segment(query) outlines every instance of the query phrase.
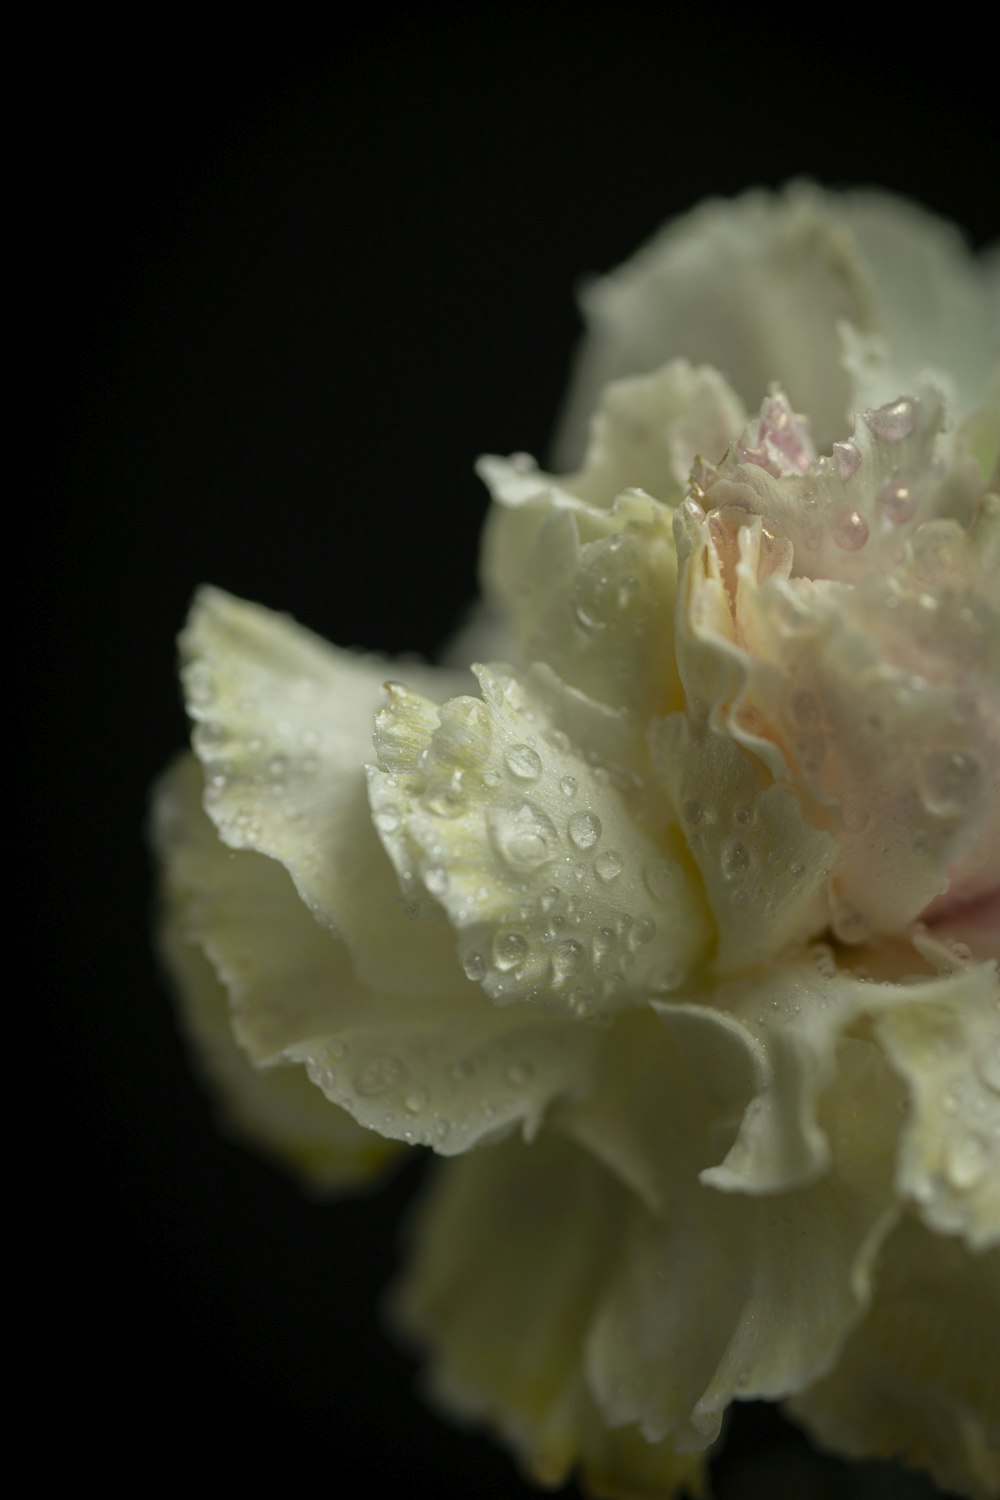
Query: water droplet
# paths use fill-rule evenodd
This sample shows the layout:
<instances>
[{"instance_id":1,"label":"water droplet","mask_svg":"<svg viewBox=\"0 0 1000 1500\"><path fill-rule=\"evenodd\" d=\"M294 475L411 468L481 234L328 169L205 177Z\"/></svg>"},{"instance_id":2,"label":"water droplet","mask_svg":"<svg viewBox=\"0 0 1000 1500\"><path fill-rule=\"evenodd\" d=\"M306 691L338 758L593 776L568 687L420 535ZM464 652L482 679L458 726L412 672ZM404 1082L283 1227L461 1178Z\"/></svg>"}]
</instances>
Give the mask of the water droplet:
<instances>
[{"instance_id":1,"label":"water droplet","mask_svg":"<svg viewBox=\"0 0 1000 1500\"><path fill-rule=\"evenodd\" d=\"M449 877L447 872L443 867L435 865L426 868L423 872L423 880L428 891L435 896L443 896L449 887Z\"/></svg>"},{"instance_id":2,"label":"water droplet","mask_svg":"<svg viewBox=\"0 0 1000 1500\"><path fill-rule=\"evenodd\" d=\"M644 868L644 880L647 888L654 899L665 902L670 900L676 891L676 871L666 860L652 862Z\"/></svg>"},{"instance_id":3,"label":"water droplet","mask_svg":"<svg viewBox=\"0 0 1000 1500\"><path fill-rule=\"evenodd\" d=\"M543 810L525 802L519 809L501 808L495 811L490 818L490 828L495 846L506 863L518 873L531 873L553 858L559 843L559 837L554 825Z\"/></svg>"},{"instance_id":4,"label":"water droplet","mask_svg":"<svg viewBox=\"0 0 1000 1500\"><path fill-rule=\"evenodd\" d=\"M559 783L559 787L562 794L568 799L572 798L576 795L578 788L578 783L575 777L569 776L564 776Z\"/></svg>"},{"instance_id":5,"label":"water droplet","mask_svg":"<svg viewBox=\"0 0 1000 1500\"><path fill-rule=\"evenodd\" d=\"M694 825L700 824L706 820L706 812L702 803L696 799L689 799L684 802L682 809L682 816L687 823Z\"/></svg>"},{"instance_id":6,"label":"water droplet","mask_svg":"<svg viewBox=\"0 0 1000 1500\"><path fill-rule=\"evenodd\" d=\"M745 826L749 824L753 821L754 815L753 808L747 805L738 805L734 811L734 819L736 823Z\"/></svg>"},{"instance_id":7,"label":"water droplet","mask_svg":"<svg viewBox=\"0 0 1000 1500\"><path fill-rule=\"evenodd\" d=\"M529 952L529 946L524 936L515 931L505 931L498 934L494 944L493 954L495 963L500 970L507 971L524 962Z\"/></svg>"},{"instance_id":8,"label":"water droplet","mask_svg":"<svg viewBox=\"0 0 1000 1500\"><path fill-rule=\"evenodd\" d=\"M582 943L575 939L566 939L558 944L552 955L552 967L557 978L563 979L577 973L584 965L586 961L586 951Z\"/></svg>"},{"instance_id":9,"label":"water droplet","mask_svg":"<svg viewBox=\"0 0 1000 1500\"><path fill-rule=\"evenodd\" d=\"M354 1086L357 1093L365 1097L375 1097L397 1086L406 1075L406 1069L400 1060L390 1055L383 1055L371 1059L355 1077Z\"/></svg>"},{"instance_id":10,"label":"water droplet","mask_svg":"<svg viewBox=\"0 0 1000 1500\"><path fill-rule=\"evenodd\" d=\"M410 1113L415 1115L420 1113L427 1107L430 1097L429 1092L423 1088L419 1088L408 1093L404 1101L406 1110Z\"/></svg>"},{"instance_id":11,"label":"water droplet","mask_svg":"<svg viewBox=\"0 0 1000 1500\"><path fill-rule=\"evenodd\" d=\"M861 454L856 444L851 440L833 443L832 451L837 467L838 476L842 482L848 481L856 472L861 462Z\"/></svg>"},{"instance_id":12,"label":"water droplet","mask_svg":"<svg viewBox=\"0 0 1000 1500\"><path fill-rule=\"evenodd\" d=\"M440 1118L435 1122L433 1133L435 1138L440 1142L445 1141L450 1133L450 1124L447 1120Z\"/></svg>"},{"instance_id":13,"label":"water droplet","mask_svg":"<svg viewBox=\"0 0 1000 1500\"><path fill-rule=\"evenodd\" d=\"M628 944L634 951L650 942L654 938L657 928L655 920L650 916L644 914L637 919L628 934Z\"/></svg>"},{"instance_id":14,"label":"water droplet","mask_svg":"<svg viewBox=\"0 0 1000 1500\"><path fill-rule=\"evenodd\" d=\"M600 838L602 831L602 825L600 820L594 813L581 811L571 817L568 824L569 837L575 846L580 849L587 849L592 847Z\"/></svg>"},{"instance_id":15,"label":"water droplet","mask_svg":"<svg viewBox=\"0 0 1000 1500\"><path fill-rule=\"evenodd\" d=\"M872 432L878 437L890 442L902 441L912 433L916 425L917 409L916 402L908 397L903 397L895 401L866 413L866 422Z\"/></svg>"},{"instance_id":16,"label":"water droplet","mask_svg":"<svg viewBox=\"0 0 1000 1500\"><path fill-rule=\"evenodd\" d=\"M505 762L511 774L520 780L535 781L541 775L543 767L541 757L531 746L521 743L508 748L505 754Z\"/></svg>"},{"instance_id":17,"label":"water droplet","mask_svg":"<svg viewBox=\"0 0 1000 1500\"><path fill-rule=\"evenodd\" d=\"M480 953L476 951L469 953L463 961L463 968L466 975L471 981L479 983L484 977L487 969L486 958Z\"/></svg>"},{"instance_id":18,"label":"water droplet","mask_svg":"<svg viewBox=\"0 0 1000 1500\"><path fill-rule=\"evenodd\" d=\"M968 1190L981 1181L986 1174L989 1163L989 1147L982 1137L974 1133L970 1133L951 1142L946 1155L946 1170L952 1185L959 1190Z\"/></svg>"},{"instance_id":19,"label":"water droplet","mask_svg":"<svg viewBox=\"0 0 1000 1500\"><path fill-rule=\"evenodd\" d=\"M973 808L978 798L981 780L981 768L977 757L970 752L960 751L934 751L924 756L920 767L922 799L927 810L936 816L947 817L961 817Z\"/></svg>"},{"instance_id":20,"label":"water droplet","mask_svg":"<svg viewBox=\"0 0 1000 1500\"><path fill-rule=\"evenodd\" d=\"M894 525L901 525L911 520L917 511L917 498L912 489L896 476L891 476L878 491L876 499L879 509L885 520Z\"/></svg>"},{"instance_id":21,"label":"water droplet","mask_svg":"<svg viewBox=\"0 0 1000 1500\"><path fill-rule=\"evenodd\" d=\"M869 526L863 515L856 508L842 512L835 520L832 527L833 541L840 549L849 552L854 552L863 548L869 539Z\"/></svg>"},{"instance_id":22,"label":"water droplet","mask_svg":"<svg viewBox=\"0 0 1000 1500\"><path fill-rule=\"evenodd\" d=\"M606 883L613 881L620 875L623 867L621 857L614 851L608 850L599 854L595 860L594 869L599 878Z\"/></svg>"},{"instance_id":23,"label":"water droplet","mask_svg":"<svg viewBox=\"0 0 1000 1500\"><path fill-rule=\"evenodd\" d=\"M729 881L736 880L746 873L751 863L751 857L749 852L743 844L737 841L732 841L723 848L721 859L722 872L725 879Z\"/></svg>"},{"instance_id":24,"label":"water droplet","mask_svg":"<svg viewBox=\"0 0 1000 1500\"><path fill-rule=\"evenodd\" d=\"M515 1087L522 1087L531 1080L535 1069L527 1062L514 1062L507 1069L506 1076L508 1083Z\"/></svg>"}]
</instances>

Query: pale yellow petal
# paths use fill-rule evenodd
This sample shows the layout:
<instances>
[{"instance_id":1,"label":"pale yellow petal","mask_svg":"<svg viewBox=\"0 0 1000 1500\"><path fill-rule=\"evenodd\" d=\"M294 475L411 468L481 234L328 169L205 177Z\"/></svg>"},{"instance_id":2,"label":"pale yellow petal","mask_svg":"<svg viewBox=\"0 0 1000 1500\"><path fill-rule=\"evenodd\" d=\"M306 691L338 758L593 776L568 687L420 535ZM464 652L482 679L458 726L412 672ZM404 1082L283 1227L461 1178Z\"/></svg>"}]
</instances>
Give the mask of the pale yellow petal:
<instances>
[{"instance_id":1,"label":"pale yellow petal","mask_svg":"<svg viewBox=\"0 0 1000 1500\"><path fill-rule=\"evenodd\" d=\"M452 960L450 979L433 997L403 996L371 988L358 978L348 947L310 914L281 863L248 850L232 851L222 843L200 805L201 769L188 760L165 783L159 799L158 844L165 867L169 906L180 931L206 954L227 991L233 1034L249 1060L261 1066L302 1064L316 1099L338 1117L343 1108L369 1129L396 1140L430 1145L443 1154L453 1154L518 1127L532 1135L554 1097L584 1091L597 1034L566 1023L547 1021L522 1005L498 1011Z\"/></svg>"},{"instance_id":2,"label":"pale yellow petal","mask_svg":"<svg viewBox=\"0 0 1000 1500\"><path fill-rule=\"evenodd\" d=\"M159 785L156 804L156 842L164 862L160 946L177 997L181 1019L193 1045L195 1064L212 1085L222 1120L241 1137L274 1154L308 1186L325 1191L360 1184L394 1158L398 1147L356 1123L348 1113L331 1105L298 1066L256 1067L244 1043L252 1038L273 1056L276 1006L286 999L290 1025L310 1021L327 998L318 996L307 963L296 971L291 989L275 988L276 967L241 975L238 956L235 967L226 965L226 944L219 948L210 940L222 906L240 885L230 881L228 893L219 892L192 841L213 839L212 825L200 810L201 772L190 758L178 763ZM265 866L259 855L232 855L222 849L222 860ZM326 947L333 941L306 916ZM295 969L301 957L282 950ZM235 921L253 923L253 909ZM250 982L251 994L239 983L242 976ZM245 893L252 896L255 890L252 878ZM234 1018L244 1046L234 1036ZM217 907L209 917L206 901ZM248 958L264 956L260 947ZM305 978L305 996L297 987ZM207 888L196 894L207 875ZM259 1000L261 1016L253 1014Z\"/></svg>"},{"instance_id":3,"label":"pale yellow petal","mask_svg":"<svg viewBox=\"0 0 1000 1500\"><path fill-rule=\"evenodd\" d=\"M931 1230L961 1236L974 1251L1000 1246L1000 984L995 963L956 966L955 973L933 982L925 999L918 986L910 1003L891 1006L877 1014L876 1032L891 1062L907 1086L911 1111L904 1128L898 1176L899 1191L915 1201L919 1213Z\"/></svg>"},{"instance_id":4,"label":"pale yellow petal","mask_svg":"<svg viewBox=\"0 0 1000 1500\"><path fill-rule=\"evenodd\" d=\"M400 689L379 717L377 744L382 766L370 776L373 815L405 887L419 887L444 910L455 929L463 968L500 1006L522 1001L565 1018L607 1014L683 985L706 956L712 936L699 885L655 781L634 769L644 748L633 739L628 720L566 688L548 669L537 667L521 681L500 669L478 669L484 698L455 698L441 709Z\"/></svg>"},{"instance_id":5,"label":"pale yellow petal","mask_svg":"<svg viewBox=\"0 0 1000 1500\"><path fill-rule=\"evenodd\" d=\"M848 1342L831 1374L789 1403L790 1412L824 1444L843 1456L895 1458L929 1472L943 1489L971 1500L995 1500L1000 1482L1000 1251L976 1255L953 1238L931 1233L909 1216L888 1241L880 1260L875 1299L867 1317Z\"/></svg>"},{"instance_id":6,"label":"pale yellow petal","mask_svg":"<svg viewBox=\"0 0 1000 1500\"><path fill-rule=\"evenodd\" d=\"M388 664L334 649L288 619L210 588L199 593L181 640L187 708L195 722L194 745L206 775L206 807L223 840L234 849L255 850L283 863L308 909L343 939L364 982L401 993L434 995L453 966L447 937L430 925L417 926L406 921L394 873L370 824L363 765L372 757L371 740L375 712L382 699ZM455 689L456 676L412 669L419 685Z\"/></svg>"},{"instance_id":7,"label":"pale yellow petal","mask_svg":"<svg viewBox=\"0 0 1000 1500\"><path fill-rule=\"evenodd\" d=\"M703 1459L677 1453L668 1445L649 1446L633 1428L607 1429L588 1391L583 1370L583 1348L588 1326L615 1258L627 1197L615 1180L577 1147L546 1134L529 1149L511 1141L441 1167L413 1227L411 1262L392 1300L393 1320L428 1357L427 1386L434 1399L459 1418L487 1423L503 1437L534 1481L557 1488L576 1469L585 1489L602 1500L670 1500L682 1486L699 1495Z\"/></svg>"}]
</instances>

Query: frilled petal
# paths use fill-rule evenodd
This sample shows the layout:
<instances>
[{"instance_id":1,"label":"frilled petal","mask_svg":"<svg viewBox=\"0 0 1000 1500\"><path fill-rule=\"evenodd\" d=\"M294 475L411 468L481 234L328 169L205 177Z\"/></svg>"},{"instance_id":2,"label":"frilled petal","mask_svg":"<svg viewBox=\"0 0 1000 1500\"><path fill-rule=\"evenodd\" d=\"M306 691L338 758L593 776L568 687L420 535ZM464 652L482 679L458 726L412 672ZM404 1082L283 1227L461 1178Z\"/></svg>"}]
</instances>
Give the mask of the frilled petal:
<instances>
[{"instance_id":1,"label":"frilled petal","mask_svg":"<svg viewBox=\"0 0 1000 1500\"><path fill-rule=\"evenodd\" d=\"M608 1430L585 1384L583 1344L606 1278L614 1267L627 1194L588 1154L548 1134L527 1150L513 1141L441 1167L414 1226L412 1258L393 1300L394 1319L430 1356L427 1382L435 1399L461 1418L485 1421L498 1430L539 1484L556 1487L577 1467L585 1489L608 1500L663 1500L684 1485L690 1493L701 1494L702 1456L677 1454L669 1444L647 1444L633 1426Z\"/></svg>"},{"instance_id":2,"label":"frilled petal","mask_svg":"<svg viewBox=\"0 0 1000 1500\"><path fill-rule=\"evenodd\" d=\"M875 1299L865 1320L852 1336L830 1374L790 1403L790 1410L822 1443L842 1454L863 1457L895 1458L928 1471L945 1490L975 1500L994 1500L1000 1489L1000 1367L995 1353L1000 1346L1000 1250L977 1256L953 1238L932 1233L908 1216L889 1240L881 1255Z\"/></svg>"},{"instance_id":3,"label":"frilled petal","mask_svg":"<svg viewBox=\"0 0 1000 1500\"><path fill-rule=\"evenodd\" d=\"M1000 812L995 769L1000 760L1000 624L994 587L1000 505L991 495L973 503L964 489L959 508L971 513L967 526L952 518L926 519L903 545L892 569L862 575L853 583L790 577L787 553L777 567L770 525L795 531L797 512L781 487L800 483L793 474L775 478L758 464L745 464L732 471L754 479L711 486L705 503L726 502L704 520L692 505L677 513L680 556L678 656L689 705L762 759L771 774L794 790L809 823L836 836L838 850L830 891L834 931L846 941L860 941L868 931L898 932L946 890L954 900L970 901L1000 881Z\"/></svg>"},{"instance_id":4,"label":"frilled petal","mask_svg":"<svg viewBox=\"0 0 1000 1500\"><path fill-rule=\"evenodd\" d=\"M875 406L892 400L924 373L948 374L949 394L960 416L975 402L998 343L998 317L985 272L969 255L957 231L907 201L874 191L833 195L799 182L780 194L753 191L732 202L710 202L663 229L622 267L588 285L581 300L587 326L560 429L556 458L568 468L577 461L598 392L608 382L684 357L722 370L747 405L754 406L773 380L784 384L797 409L808 412L821 450L844 435L844 423L859 390L856 373L841 363L839 336L844 325L877 340L886 351L862 392Z\"/></svg>"},{"instance_id":5,"label":"frilled petal","mask_svg":"<svg viewBox=\"0 0 1000 1500\"><path fill-rule=\"evenodd\" d=\"M891 1062L906 1085L910 1102L909 1117L905 1125L898 1174L899 1191L916 1202L918 1212L930 1229L961 1236L975 1252L1000 1245L1000 984L995 963L973 965L956 961L953 973L914 991L911 1003L896 1004L876 1016L876 1033Z\"/></svg>"},{"instance_id":6,"label":"frilled petal","mask_svg":"<svg viewBox=\"0 0 1000 1500\"><path fill-rule=\"evenodd\" d=\"M824 442L839 437L848 404L849 384L839 365L836 328L841 319L870 332L876 328L872 289L854 240L821 191L799 183L780 196L754 191L731 203L709 202L663 229L627 263L587 287L581 300L587 328L562 421L557 454L567 466L575 461L598 390L612 379L649 370L678 356L709 364L722 371L746 403L753 407L773 380L782 380L798 409L809 411Z\"/></svg>"},{"instance_id":7,"label":"frilled petal","mask_svg":"<svg viewBox=\"0 0 1000 1500\"><path fill-rule=\"evenodd\" d=\"M671 815L653 785L627 762L637 753L627 720L564 686L548 668L536 667L521 680L500 669L478 669L484 699L457 698L438 710L426 700L398 688L379 718L376 741L381 766L369 774L374 819L404 883L440 905L455 928L463 969L501 1006L520 1000L565 1018L607 1014L682 985L705 957L711 938L710 924Z\"/></svg>"},{"instance_id":8,"label":"frilled petal","mask_svg":"<svg viewBox=\"0 0 1000 1500\"><path fill-rule=\"evenodd\" d=\"M970 254L967 243L958 228L910 201L869 191L846 195L839 209L858 247L877 298L877 331L884 353L879 384L867 388L858 404L880 406L927 377L944 387L954 416L959 418L977 407L1000 345L1000 305L990 297L987 268Z\"/></svg>"},{"instance_id":9,"label":"frilled petal","mask_svg":"<svg viewBox=\"0 0 1000 1500\"><path fill-rule=\"evenodd\" d=\"M363 768L370 756L374 715L382 699L388 664L333 648L287 618L211 588L200 591L181 639L187 709L195 723L194 746L206 774L206 808L223 840L230 848L254 850L283 863L310 912L345 940L362 980L378 987L409 994L436 995L454 967L447 935L431 926L417 927L407 921L394 874L370 823ZM445 695L462 688L460 676L407 666L406 674L422 688Z\"/></svg>"},{"instance_id":10,"label":"frilled petal","mask_svg":"<svg viewBox=\"0 0 1000 1500\"><path fill-rule=\"evenodd\" d=\"M523 489L510 484L510 465L484 460L483 471L498 498L487 519L483 545L484 585L512 621L521 660L546 662L568 684L613 708L624 708L639 721L679 703L679 685L673 647L673 617L676 582L676 558L669 508L639 491L621 495L609 509L596 508L559 490L541 489L525 480Z\"/></svg>"},{"instance_id":11,"label":"frilled petal","mask_svg":"<svg viewBox=\"0 0 1000 1500\"><path fill-rule=\"evenodd\" d=\"M204 904L226 903L211 881L217 862L206 863L206 850L218 841L200 806L202 776L192 758L177 763L158 786L154 807L154 839L164 867L160 947L179 999L183 1023L194 1045L195 1057L214 1088L223 1116L237 1133L278 1156L310 1187L328 1191L362 1182L393 1158L396 1146L360 1126L344 1111L332 1106L298 1066L255 1068L247 1051L237 1042L232 1023L242 1009L249 1023L247 1035L259 1034L244 1005L237 970L226 966L226 944L219 948L211 940L218 917L208 918ZM264 1017L273 1009L272 974L251 972L242 974L260 998ZM289 1007L300 1019L316 999L314 987L302 994L294 985L286 996ZM251 863L267 864L254 855L222 855L244 868ZM234 911L230 915L239 925L254 920L252 911L243 916ZM240 891L240 879L230 882L230 891ZM325 945L331 939L317 927ZM245 893L255 891L252 878Z\"/></svg>"},{"instance_id":12,"label":"frilled petal","mask_svg":"<svg viewBox=\"0 0 1000 1500\"><path fill-rule=\"evenodd\" d=\"M585 1089L595 1036L565 1023L547 1022L521 1005L498 1012L452 962L433 997L422 998L373 989L358 977L348 947L310 914L281 863L251 851L232 851L222 843L200 805L201 772L188 761L166 783L159 802L159 843L166 870L169 920L206 955L227 992L233 1033L248 1060L272 1070L279 1064L304 1064L301 1084L338 1122L344 1109L362 1125L388 1138L431 1145L444 1155L459 1152L520 1126L531 1135L552 1099ZM205 993L189 987L183 992L192 1017L201 1016ZM212 1012L212 1026L221 1031L221 1017Z\"/></svg>"},{"instance_id":13,"label":"frilled petal","mask_svg":"<svg viewBox=\"0 0 1000 1500\"><path fill-rule=\"evenodd\" d=\"M898 1117L897 1094L880 1055L869 1043L842 1042L835 1074L818 1111L836 1169L796 1191L753 1196L719 1192L702 1182L703 1168L725 1153L739 1116L732 1105L753 1086L735 1037L722 1042L721 1026L712 1049L733 1089L731 1098L711 1097L722 1081L705 1072L696 1079L675 1039L651 1035L648 1017L617 1025L599 1086L588 1100L559 1111L558 1124L645 1192L632 1205L621 1231L622 1255L588 1336L588 1371L603 1412L610 1423L636 1422L650 1441L669 1435L682 1448L703 1448L718 1435L723 1411L732 1399L773 1398L802 1388L828 1369L867 1305L875 1253L894 1216L891 1195L893 1125Z\"/></svg>"},{"instance_id":14,"label":"frilled petal","mask_svg":"<svg viewBox=\"0 0 1000 1500\"><path fill-rule=\"evenodd\" d=\"M765 768L731 738L694 726L686 715L674 714L654 726L651 738L654 761L673 804L680 810L686 841L701 873L718 934L712 972L721 976L749 968L822 930L827 920L826 886L836 858L836 845L829 834L807 824L797 798L785 787L770 782Z\"/></svg>"}]
</instances>

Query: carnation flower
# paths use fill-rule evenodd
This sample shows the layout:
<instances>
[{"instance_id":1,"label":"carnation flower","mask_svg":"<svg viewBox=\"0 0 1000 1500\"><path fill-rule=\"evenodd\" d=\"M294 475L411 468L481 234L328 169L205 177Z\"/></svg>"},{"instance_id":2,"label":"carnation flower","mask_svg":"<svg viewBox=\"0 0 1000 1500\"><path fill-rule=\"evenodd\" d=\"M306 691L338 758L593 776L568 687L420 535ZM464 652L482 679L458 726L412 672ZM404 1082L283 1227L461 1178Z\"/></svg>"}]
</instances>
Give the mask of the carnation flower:
<instances>
[{"instance_id":1,"label":"carnation flower","mask_svg":"<svg viewBox=\"0 0 1000 1500\"><path fill-rule=\"evenodd\" d=\"M986 1500L1000 1490L1000 384L1000 278L970 257L955 232L918 209L874 192L837 196L800 186L698 208L585 293L588 332L562 423L560 476L520 455L479 465L493 498L483 543L484 612L472 674L338 652L284 617L205 588L181 638L194 751L164 777L155 804L164 894L163 940L186 1020L233 1123L317 1185L342 1188L416 1144L440 1156L394 1304L399 1324L426 1354L429 1385L444 1408L489 1424L543 1485L577 1472L596 1497L661 1497L702 1490L705 1462L733 1400L780 1400L821 1442L846 1455L899 1455L956 1492Z\"/></svg>"}]
</instances>

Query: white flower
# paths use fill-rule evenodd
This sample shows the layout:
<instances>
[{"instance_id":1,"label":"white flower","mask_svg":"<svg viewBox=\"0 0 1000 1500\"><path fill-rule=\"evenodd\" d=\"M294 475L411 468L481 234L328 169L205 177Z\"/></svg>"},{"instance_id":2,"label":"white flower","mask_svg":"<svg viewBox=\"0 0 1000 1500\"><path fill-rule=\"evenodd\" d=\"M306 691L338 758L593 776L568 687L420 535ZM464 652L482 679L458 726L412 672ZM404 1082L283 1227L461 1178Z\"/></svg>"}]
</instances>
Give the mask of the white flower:
<instances>
[{"instance_id":1,"label":"white flower","mask_svg":"<svg viewBox=\"0 0 1000 1500\"><path fill-rule=\"evenodd\" d=\"M732 1399L781 1399L821 1440L846 1453L900 1454L958 1492L986 1499L1000 1487L1000 570L998 287L950 230L914 207L871 193L836 198L802 186L698 209L585 295L590 328L561 429L568 477L548 476L523 457L481 462L494 502L484 537L484 588L508 630L510 660L474 667L475 679L335 652L286 619L205 589L181 639L195 753L165 778L156 805L165 887L165 944L188 1019L237 1123L322 1185L350 1182L409 1142L445 1156L419 1225L397 1316L429 1353L431 1383L446 1406L492 1423L541 1482L557 1483L575 1466L597 1496L665 1496L697 1486Z\"/></svg>"}]
</instances>

